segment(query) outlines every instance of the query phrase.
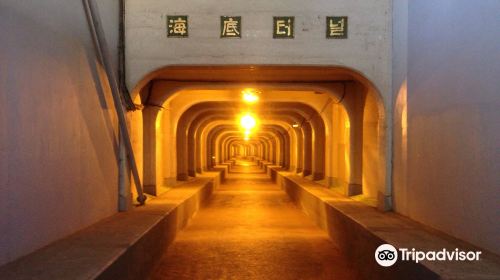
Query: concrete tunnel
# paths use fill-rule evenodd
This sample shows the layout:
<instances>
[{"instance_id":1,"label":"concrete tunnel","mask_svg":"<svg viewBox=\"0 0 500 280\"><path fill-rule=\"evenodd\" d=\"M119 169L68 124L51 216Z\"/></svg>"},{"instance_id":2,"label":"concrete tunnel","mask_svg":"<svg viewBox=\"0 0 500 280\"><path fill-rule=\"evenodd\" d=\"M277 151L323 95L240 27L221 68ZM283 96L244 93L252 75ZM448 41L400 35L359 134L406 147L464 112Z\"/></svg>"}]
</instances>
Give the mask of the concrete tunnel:
<instances>
[{"instance_id":1,"label":"concrete tunnel","mask_svg":"<svg viewBox=\"0 0 500 280\"><path fill-rule=\"evenodd\" d=\"M199 280L210 279L353 279L500 279L499 169L498 165L500 60L491 59L500 51L497 13L500 4L494 1L368 0L282 1L48 0L44 1L0 1L0 253L0 279L108 279Z\"/></svg>"},{"instance_id":2,"label":"concrete tunnel","mask_svg":"<svg viewBox=\"0 0 500 280\"><path fill-rule=\"evenodd\" d=\"M386 209L385 200L391 194L386 188L385 134L384 107L376 90L368 79L349 69L323 67L249 66L229 67L225 66L213 67L167 67L149 74L135 89L135 100L144 105L144 109L135 113L131 125L132 131L137 131L136 152L143 155L144 188L146 193L153 195L160 194L165 187L175 181L185 181L202 173L225 166L237 157L246 157L264 164L279 166L281 169L331 187L348 196L355 196L366 203ZM238 122L238 117L248 112L258 118L258 127L247 140ZM258 102L250 104L242 100L245 89L258 96Z\"/></svg>"}]
</instances>

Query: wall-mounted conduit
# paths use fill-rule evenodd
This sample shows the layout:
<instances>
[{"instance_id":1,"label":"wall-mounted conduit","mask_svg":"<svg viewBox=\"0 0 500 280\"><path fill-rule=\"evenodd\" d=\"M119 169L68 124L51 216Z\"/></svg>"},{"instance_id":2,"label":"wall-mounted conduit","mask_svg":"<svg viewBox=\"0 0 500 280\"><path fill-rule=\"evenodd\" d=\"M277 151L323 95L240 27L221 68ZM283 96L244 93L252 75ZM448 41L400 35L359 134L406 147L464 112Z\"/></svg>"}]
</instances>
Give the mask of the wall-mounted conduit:
<instances>
[{"instance_id":1,"label":"wall-mounted conduit","mask_svg":"<svg viewBox=\"0 0 500 280\"><path fill-rule=\"evenodd\" d=\"M117 113L120 129L120 137L125 146L138 196L137 200L142 206L146 200L146 196L144 195L135 158L126 121L125 111L120 92L119 84L112 66L109 52L100 20L97 7L94 0L82 0L94 44L98 58L105 70L111 89L114 105Z\"/></svg>"}]
</instances>

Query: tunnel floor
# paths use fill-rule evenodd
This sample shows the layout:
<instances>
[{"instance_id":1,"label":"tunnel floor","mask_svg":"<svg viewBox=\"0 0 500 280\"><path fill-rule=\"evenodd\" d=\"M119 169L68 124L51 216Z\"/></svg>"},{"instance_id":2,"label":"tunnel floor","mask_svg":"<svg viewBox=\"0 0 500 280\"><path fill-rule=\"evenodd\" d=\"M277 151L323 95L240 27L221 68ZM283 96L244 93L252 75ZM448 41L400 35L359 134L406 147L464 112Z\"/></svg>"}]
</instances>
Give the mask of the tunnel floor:
<instances>
[{"instance_id":1,"label":"tunnel floor","mask_svg":"<svg viewBox=\"0 0 500 280\"><path fill-rule=\"evenodd\" d=\"M154 271L151 279L360 279L355 269L344 258L337 247L329 240L328 235L319 228L302 212L295 206L284 192L268 178L266 174L253 163L240 161L228 175L225 183L221 185L207 203L196 215L185 229L179 233L175 240L164 254Z\"/></svg>"}]
</instances>

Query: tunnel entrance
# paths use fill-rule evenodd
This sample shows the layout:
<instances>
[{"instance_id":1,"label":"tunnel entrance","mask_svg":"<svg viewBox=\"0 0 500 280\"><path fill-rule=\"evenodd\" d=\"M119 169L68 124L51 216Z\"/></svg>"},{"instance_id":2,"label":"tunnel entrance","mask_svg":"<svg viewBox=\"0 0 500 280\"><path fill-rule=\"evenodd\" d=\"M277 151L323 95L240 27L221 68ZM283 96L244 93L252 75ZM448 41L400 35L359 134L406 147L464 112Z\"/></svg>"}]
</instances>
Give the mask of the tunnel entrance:
<instances>
[{"instance_id":1,"label":"tunnel entrance","mask_svg":"<svg viewBox=\"0 0 500 280\"><path fill-rule=\"evenodd\" d=\"M386 170L387 166L386 151L384 105L379 93L368 79L354 70L338 67L294 66L169 66L148 74L135 88L132 95L135 101L144 105L144 110L133 112L131 122L137 152L141 154L145 192L156 196L168 188L205 172L219 168L229 161L239 158L270 162L286 170L374 206L383 202L387 188ZM254 132L244 131L239 123L241 115L250 114L257 116L258 127ZM249 90L259 100L255 102L245 102L245 95Z\"/></svg>"}]
</instances>

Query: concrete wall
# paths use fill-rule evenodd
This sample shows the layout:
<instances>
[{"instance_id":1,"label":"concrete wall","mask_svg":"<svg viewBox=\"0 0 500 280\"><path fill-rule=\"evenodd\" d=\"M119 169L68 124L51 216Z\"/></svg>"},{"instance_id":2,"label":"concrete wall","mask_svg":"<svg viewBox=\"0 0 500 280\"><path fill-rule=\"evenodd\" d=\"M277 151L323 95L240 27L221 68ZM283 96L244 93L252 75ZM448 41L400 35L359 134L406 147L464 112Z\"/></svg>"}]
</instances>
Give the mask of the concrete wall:
<instances>
[{"instance_id":1,"label":"concrete wall","mask_svg":"<svg viewBox=\"0 0 500 280\"><path fill-rule=\"evenodd\" d=\"M0 265L19 257L117 212L117 125L107 84L102 82L104 77L103 72L97 64L81 0L45 0L41 1L0 1L0 32L1 36L0 53ZM115 51L117 43L118 17L118 1L99 1L109 42Z\"/></svg>"},{"instance_id":2,"label":"concrete wall","mask_svg":"<svg viewBox=\"0 0 500 280\"><path fill-rule=\"evenodd\" d=\"M333 135L331 144L332 162L332 169L330 186L347 188L350 181L350 176L351 172L350 167L350 141L349 143L350 135L350 125L348 115L345 109L340 104L332 104L332 119L337 121L332 121L332 135Z\"/></svg>"},{"instance_id":3,"label":"concrete wall","mask_svg":"<svg viewBox=\"0 0 500 280\"><path fill-rule=\"evenodd\" d=\"M500 230L498 206L500 199L499 145L500 141L500 83L498 77L500 70L500 38L498 33L500 1L464 1L449 0L443 1L419 0L410 2L407 9L402 2L396 1L394 20L395 26L394 43L395 62L394 73L394 90L396 95L395 122L394 195L396 211L445 232L500 254ZM404 13L408 13L408 21L404 20Z\"/></svg>"},{"instance_id":4,"label":"concrete wall","mask_svg":"<svg viewBox=\"0 0 500 280\"><path fill-rule=\"evenodd\" d=\"M383 172L386 171L377 164L376 164L383 155L382 151L384 150L379 140L379 134L381 131L379 128L379 117L377 103L373 95L366 94L365 105L363 109L363 128L362 135L363 133L362 167L362 179L363 193L366 197L375 198L377 197L377 191L381 191L377 187L386 185L382 183L384 176Z\"/></svg>"},{"instance_id":5,"label":"concrete wall","mask_svg":"<svg viewBox=\"0 0 500 280\"><path fill-rule=\"evenodd\" d=\"M306 2L298 0L279 1L258 0L254 1L236 0L181 1L165 0L127 0L126 4L127 16L126 20L128 84L131 89L147 74L154 70L168 65L241 64L334 65L347 66L363 73L374 83L388 103L391 99L391 0L358 0L354 1L336 0L325 0ZM349 39L344 40L325 39L326 17L331 15L349 15ZM273 16L296 16L295 40L278 40L272 38ZM222 15L242 15L242 39L220 39L220 19ZM189 15L189 38L167 38L166 15Z\"/></svg>"}]
</instances>

